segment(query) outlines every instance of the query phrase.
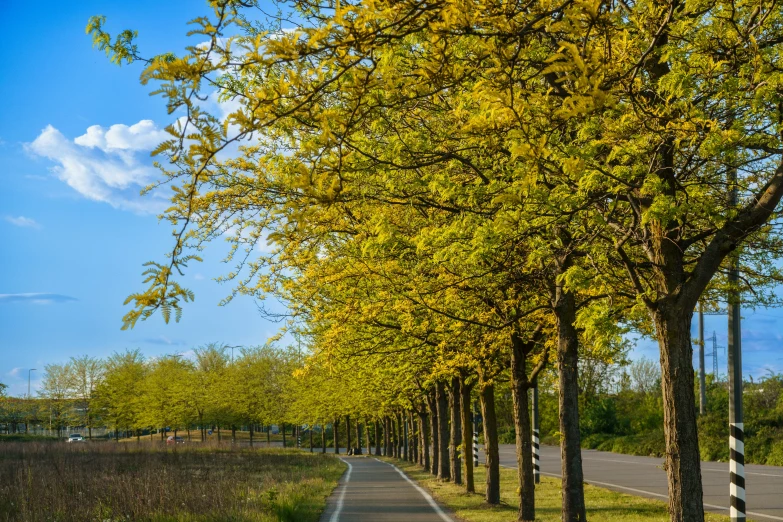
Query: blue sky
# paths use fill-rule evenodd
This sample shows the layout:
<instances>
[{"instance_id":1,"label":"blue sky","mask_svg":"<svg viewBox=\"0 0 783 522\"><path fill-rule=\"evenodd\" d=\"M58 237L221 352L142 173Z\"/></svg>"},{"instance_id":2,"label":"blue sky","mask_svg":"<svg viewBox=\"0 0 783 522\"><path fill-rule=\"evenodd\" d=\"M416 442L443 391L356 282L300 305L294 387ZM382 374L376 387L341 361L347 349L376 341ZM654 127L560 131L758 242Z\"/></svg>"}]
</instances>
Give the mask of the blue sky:
<instances>
[{"instance_id":1,"label":"blue sky","mask_svg":"<svg viewBox=\"0 0 783 522\"><path fill-rule=\"evenodd\" d=\"M211 341L235 345L263 344L280 327L261 318L253 300L241 297L225 308L217 304L231 290L211 279L229 270L220 261L225 250L222 244L204 252L205 262L193 264L184 281L196 294L196 302L186 308L182 322L167 325L157 316L128 331L120 331L124 297L142 288L140 275L144 261L160 260L171 247L170 228L151 213L161 202L138 196L140 185L156 174L148 154L161 130L169 121L162 98L148 96L150 88L139 85L140 65L116 67L93 47L84 29L90 15L106 14L108 31L133 28L139 31L140 52L150 55L198 43L200 39L185 37L187 21L206 12L206 4L198 1L136 2L0 2L0 29L9 44L0 47L0 62L5 66L0 86L0 166L5 189L0 192L0 360L0 382L10 385L12 394L26 393L28 368L37 368L32 382L34 389L46 363L60 363L83 353L99 357L127 348L139 348L148 356L186 351Z\"/></svg>"},{"instance_id":2,"label":"blue sky","mask_svg":"<svg viewBox=\"0 0 783 522\"><path fill-rule=\"evenodd\" d=\"M110 33L130 27L138 30L140 50L145 56L182 48L201 40L185 37L187 21L206 12L204 2L166 1L103 2L95 0L75 2L0 2L0 30L8 43L0 47L4 73L0 86L0 163L4 189L0 194L0 366L0 382L10 385L12 394L26 393L27 370L34 367L33 388L39 383L44 364L66 362L69 357L86 354L102 357L126 348L140 348L146 356L184 352L211 341L233 345L260 344L276 333L279 325L263 320L252 300L241 297L225 308L217 305L230 289L211 280L229 268L220 263L224 249L219 245L204 253L205 263L193 265L184 282L196 292L196 302L186 307L183 321L167 325L157 316L128 331L120 331L124 297L141 288L142 262L161 259L171 246L169 225L159 224L153 212L161 203L153 198L138 198L139 187L156 175L148 155L163 127L171 121L160 98L147 95L151 88L139 85L140 65L117 67L92 48L84 29L90 15L106 14ZM754 314L746 313L743 336L745 372L760 376L768 368L783 371L782 335L777 325L783 314L776 310L762 310ZM706 332L716 331L719 345L726 346L726 317L707 317ZM657 345L642 340L633 355L657 359ZM725 358L720 351L720 365L725 373Z\"/></svg>"}]
</instances>

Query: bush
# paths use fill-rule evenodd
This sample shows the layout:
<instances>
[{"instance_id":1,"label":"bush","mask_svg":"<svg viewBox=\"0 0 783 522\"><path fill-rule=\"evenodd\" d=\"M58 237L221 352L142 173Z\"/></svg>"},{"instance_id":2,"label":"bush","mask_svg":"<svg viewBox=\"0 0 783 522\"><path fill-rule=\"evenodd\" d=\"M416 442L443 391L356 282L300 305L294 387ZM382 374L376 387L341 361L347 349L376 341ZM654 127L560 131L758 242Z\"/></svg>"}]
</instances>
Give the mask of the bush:
<instances>
[{"instance_id":1,"label":"bush","mask_svg":"<svg viewBox=\"0 0 783 522\"><path fill-rule=\"evenodd\" d=\"M597 433L601 433L612 434L617 432L618 424L616 404L614 398L605 397L590 403L585 407L580 420L580 428L582 433L587 435Z\"/></svg>"},{"instance_id":2,"label":"bush","mask_svg":"<svg viewBox=\"0 0 783 522\"><path fill-rule=\"evenodd\" d=\"M499 427L498 432L498 440L499 444L516 444L516 433L514 427L510 426L511 427Z\"/></svg>"},{"instance_id":3,"label":"bush","mask_svg":"<svg viewBox=\"0 0 783 522\"><path fill-rule=\"evenodd\" d=\"M771 445L771 450L768 455L765 463L768 465L783 466L783 440L779 440Z\"/></svg>"}]
</instances>

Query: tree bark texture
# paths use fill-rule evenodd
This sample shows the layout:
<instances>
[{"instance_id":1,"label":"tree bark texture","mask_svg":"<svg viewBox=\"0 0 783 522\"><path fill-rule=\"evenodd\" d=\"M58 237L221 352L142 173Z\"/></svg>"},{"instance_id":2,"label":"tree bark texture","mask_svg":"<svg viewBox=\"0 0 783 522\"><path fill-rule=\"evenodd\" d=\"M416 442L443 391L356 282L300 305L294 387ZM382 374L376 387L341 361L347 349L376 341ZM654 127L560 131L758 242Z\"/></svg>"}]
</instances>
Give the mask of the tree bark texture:
<instances>
[{"instance_id":1,"label":"tree bark texture","mask_svg":"<svg viewBox=\"0 0 783 522\"><path fill-rule=\"evenodd\" d=\"M584 498L583 473L581 456L578 401L578 337L574 324L576 317L575 297L572 293L559 286L555 303L555 313L557 318L558 348L557 356L559 375L559 420L561 436L562 508L562 522L584 522L586 518Z\"/></svg>"},{"instance_id":2,"label":"tree bark texture","mask_svg":"<svg viewBox=\"0 0 783 522\"><path fill-rule=\"evenodd\" d=\"M409 457L409 437L410 433L408 425L407 413L403 411L400 417L402 437L402 459L407 461Z\"/></svg>"},{"instance_id":3,"label":"tree bark texture","mask_svg":"<svg viewBox=\"0 0 783 522\"><path fill-rule=\"evenodd\" d=\"M339 455L339 418L336 418L333 424L333 431L334 445L335 455Z\"/></svg>"},{"instance_id":4,"label":"tree bark texture","mask_svg":"<svg viewBox=\"0 0 783 522\"><path fill-rule=\"evenodd\" d=\"M409 423L411 427L410 446L410 459L411 463L416 463L418 460L418 453L419 449L418 442L419 438L418 433L418 429L417 416L412 410L409 414Z\"/></svg>"},{"instance_id":5,"label":"tree bark texture","mask_svg":"<svg viewBox=\"0 0 783 522\"><path fill-rule=\"evenodd\" d=\"M381 456L382 452L381 451L381 434L380 423L376 418L374 425L375 431L375 456Z\"/></svg>"},{"instance_id":6,"label":"tree bark texture","mask_svg":"<svg viewBox=\"0 0 783 522\"><path fill-rule=\"evenodd\" d=\"M663 398L666 451L665 467L667 472L669 497L669 510L672 521L704 520L702 485L694 389L694 376L692 360L693 353L690 334L690 326L693 310L686 310L661 302L653 317L660 346L660 356Z\"/></svg>"},{"instance_id":7,"label":"tree bark texture","mask_svg":"<svg viewBox=\"0 0 783 522\"><path fill-rule=\"evenodd\" d=\"M462 485L462 469L459 449L462 439L459 380L458 378L453 378L448 388L448 398L450 413L450 439L449 443L450 463L450 473L453 483L458 485Z\"/></svg>"},{"instance_id":8,"label":"tree bark texture","mask_svg":"<svg viewBox=\"0 0 783 522\"><path fill-rule=\"evenodd\" d=\"M392 457L391 446L391 422L388 416L384 418L384 455L388 457Z\"/></svg>"},{"instance_id":9,"label":"tree bark texture","mask_svg":"<svg viewBox=\"0 0 783 522\"><path fill-rule=\"evenodd\" d=\"M347 440L346 453L351 454L353 448L352 444L351 421L349 414L346 417L346 434Z\"/></svg>"},{"instance_id":10,"label":"tree bark texture","mask_svg":"<svg viewBox=\"0 0 783 522\"><path fill-rule=\"evenodd\" d=\"M485 499L488 504L497 505L500 501L499 466L499 450L498 445L497 422L495 410L494 385L481 384L479 393L482 412L485 444L486 472L486 486Z\"/></svg>"},{"instance_id":11,"label":"tree bark texture","mask_svg":"<svg viewBox=\"0 0 783 522\"><path fill-rule=\"evenodd\" d=\"M419 421L420 454L420 465L422 465L425 470L431 470L430 455L430 440L429 425L426 413L423 408L418 411Z\"/></svg>"},{"instance_id":12,"label":"tree bark texture","mask_svg":"<svg viewBox=\"0 0 783 522\"><path fill-rule=\"evenodd\" d=\"M530 386L527 373L525 346L518 337L512 335L511 382L514 420L516 436L516 450L518 481L519 508L517 520L521 522L535 522L535 489L532 452L532 433L528 397Z\"/></svg>"},{"instance_id":13,"label":"tree bark texture","mask_svg":"<svg viewBox=\"0 0 783 522\"><path fill-rule=\"evenodd\" d=\"M440 450L438 456L439 463L438 466L438 479L447 481L451 479L449 452L448 450L450 437L449 428L448 394L443 383L439 382L436 387L437 406L438 416L438 443Z\"/></svg>"},{"instance_id":14,"label":"tree bark texture","mask_svg":"<svg viewBox=\"0 0 783 522\"><path fill-rule=\"evenodd\" d=\"M436 391L433 389L428 396L428 403L430 423L430 433L432 450L432 454L430 460L430 471L434 476L438 476L439 470L439 447L438 424L438 415L437 406Z\"/></svg>"}]
</instances>

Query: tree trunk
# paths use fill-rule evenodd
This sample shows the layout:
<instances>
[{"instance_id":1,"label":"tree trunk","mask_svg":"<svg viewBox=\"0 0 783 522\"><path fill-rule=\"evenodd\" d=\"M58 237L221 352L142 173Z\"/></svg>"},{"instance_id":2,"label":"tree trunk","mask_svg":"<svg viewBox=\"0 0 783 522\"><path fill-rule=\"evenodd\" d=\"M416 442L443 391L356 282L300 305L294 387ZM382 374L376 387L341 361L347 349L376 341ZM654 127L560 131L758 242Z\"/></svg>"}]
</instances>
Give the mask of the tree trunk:
<instances>
[{"instance_id":1,"label":"tree trunk","mask_svg":"<svg viewBox=\"0 0 783 522\"><path fill-rule=\"evenodd\" d=\"M410 426L408 422L408 413L404 411L403 411L399 418L402 422L402 458L406 461L410 460L411 446L411 431Z\"/></svg>"},{"instance_id":2,"label":"tree trunk","mask_svg":"<svg viewBox=\"0 0 783 522\"><path fill-rule=\"evenodd\" d=\"M283 448L286 448L286 428L285 423L282 423L281 426L282 438ZM219 430L218 432L218 436L220 434Z\"/></svg>"},{"instance_id":3,"label":"tree trunk","mask_svg":"<svg viewBox=\"0 0 783 522\"><path fill-rule=\"evenodd\" d=\"M309 444L310 448L310 452L313 453L314 451L313 432L314 425L310 425L309 433L309 437L310 441Z\"/></svg>"},{"instance_id":4,"label":"tree trunk","mask_svg":"<svg viewBox=\"0 0 783 522\"><path fill-rule=\"evenodd\" d=\"M406 416L404 411L396 414L398 425L398 432L400 437L400 441L398 454L398 458L402 460L407 460L407 453L408 449L407 442Z\"/></svg>"},{"instance_id":5,"label":"tree trunk","mask_svg":"<svg viewBox=\"0 0 783 522\"><path fill-rule=\"evenodd\" d=\"M693 310L685 310L662 301L653 316L660 347L666 452L665 468L667 472L670 516L672 521L681 522L704 519L702 485L694 389L693 354L690 335L690 326Z\"/></svg>"},{"instance_id":6,"label":"tree trunk","mask_svg":"<svg viewBox=\"0 0 783 522\"><path fill-rule=\"evenodd\" d=\"M399 443L398 440L398 427L396 415L395 413L394 415L390 417L390 422L392 442L392 456L397 459L398 456Z\"/></svg>"},{"instance_id":7,"label":"tree trunk","mask_svg":"<svg viewBox=\"0 0 783 522\"><path fill-rule=\"evenodd\" d=\"M475 489L473 471L473 456L475 449L473 448L472 439L473 426L471 412L471 388L466 383L464 377L460 377L460 405L462 428L462 434L463 456L465 464L465 485L467 493L474 493Z\"/></svg>"},{"instance_id":8,"label":"tree trunk","mask_svg":"<svg viewBox=\"0 0 783 522\"><path fill-rule=\"evenodd\" d=\"M431 468L430 461L430 454L429 431L428 421L426 413L422 407L418 412L419 422L419 440L420 450L419 455L420 459L419 464L422 465L425 470L429 470Z\"/></svg>"},{"instance_id":9,"label":"tree trunk","mask_svg":"<svg viewBox=\"0 0 783 522\"><path fill-rule=\"evenodd\" d=\"M418 439L419 439L417 427L416 418L413 411L409 411L409 423L411 427L410 440L410 461L414 464L418 462L418 448L419 450Z\"/></svg>"},{"instance_id":10,"label":"tree trunk","mask_svg":"<svg viewBox=\"0 0 783 522\"><path fill-rule=\"evenodd\" d=\"M346 451L348 455L352 454L353 447L352 445L351 422L350 415L346 415L346 428L347 442Z\"/></svg>"},{"instance_id":11,"label":"tree trunk","mask_svg":"<svg viewBox=\"0 0 783 522\"><path fill-rule=\"evenodd\" d=\"M253 446L253 439L254 427L252 423L249 426L249 442L251 449Z\"/></svg>"},{"instance_id":12,"label":"tree trunk","mask_svg":"<svg viewBox=\"0 0 783 522\"><path fill-rule=\"evenodd\" d=\"M322 423L321 427L322 431L322 453L325 454L326 452L327 442L326 425Z\"/></svg>"},{"instance_id":13,"label":"tree trunk","mask_svg":"<svg viewBox=\"0 0 783 522\"><path fill-rule=\"evenodd\" d=\"M267 436L267 445L268 447L271 446L271 425L269 426L267 426L267 432L266 430Z\"/></svg>"},{"instance_id":14,"label":"tree trunk","mask_svg":"<svg viewBox=\"0 0 783 522\"><path fill-rule=\"evenodd\" d=\"M389 417L384 417L382 421L383 425L383 456L388 458L391 447L389 440L390 435L389 432Z\"/></svg>"},{"instance_id":15,"label":"tree trunk","mask_svg":"<svg viewBox=\"0 0 783 522\"><path fill-rule=\"evenodd\" d=\"M499 451L498 444L497 423L495 410L494 385L482 384L480 387L480 400L482 412L485 444L486 474L486 488L485 499L488 504L497 505L500 501L499 466Z\"/></svg>"},{"instance_id":16,"label":"tree trunk","mask_svg":"<svg viewBox=\"0 0 783 522\"><path fill-rule=\"evenodd\" d=\"M511 386L513 401L513 409L516 438L516 456L517 462L519 506L517 520L521 522L535 522L535 489L532 452L532 435L528 396L529 384L526 365L526 355L523 351L522 343L512 336L511 379Z\"/></svg>"},{"instance_id":17,"label":"tree trunk","mask_svg":"<svg viewBox=\"0 0 783 522\"><path fill-rule=\"evenodd\" d=\"M354 453L356 455L362 455L361 431L361 425L358 418L355 425L356 437L356 441Z\"/></svg>"},{"instance_id":18,"label":"tree trunk","mask_svg":"<svg viewBox=\"0 0 783 522\"><path fill-rule=\"evenodd\" d=\"M450 438L449 427L448 397L444 384L439 382L436 387L437 399L438 421L438 443L440 450L438 454L439 460L438 478L447 481L451 479L450 468L449 449L449 440Z\"/></svg>"},{"instance_id":19,"label":"tree trunk","mask_svg":"<svg viewBox=\"0 0 783 522\"><path fill-rule=\"evenodd\" d=\"M375 430L375 456L381 456L382 453L381 448L381 430L379 421L376 419L374 424Z\"/></svg>"},{"instance_id":20,"label":"tree trunk","mask_svg":"<svg viewBox=\"0 0 783 522\"><path fill-rule=\"evenodd\" d=\"M334 447L335 455L339 455L339 419L335 419L334 423L333 424L333 429Z\"/></svg>"},{"instance_id":21,"label":"tree trunk","mask_svg":"<svg viewBox=\"0 0 783 522\"><path fill-rule=\"evenodd\" d=\"M559 287L555 306L558 334L558 350L557 354L559 375L559 418L561 437L562 503L562 522L584 522L586 518L584 495L582 461L581 456L578 401L578 337L574 326L576 311L574 294Z\"/></svg>"},{"instance_id":22,"label":"tree trunk","mask_svg":"<svg viewBox=\"0 0 783 522\"><path fill-rule=\"evenodd\" d=\"M430 422L430 434L432 449L432 453L430 461L431 465L430 468L431 474L438 476L439 472L439 441L438 430L439 428L437 406L436 391L433 389L427 397L428 403Z\"/></svg>"},{"instance_id":23,"label":"tree trunk","mask_svg":"<svg viewBox=\"0 0 783 522\"><path fill-rule=\"evenodd\" d=\"M461 445L462 433L461 424L459 378L453 378L448 389L448 400L450 412L450 438L449 442L450 464L450 473L453 483L458 485L462 485L461 462L459 451L459 446Z\"/></svg>"}]
</instances>

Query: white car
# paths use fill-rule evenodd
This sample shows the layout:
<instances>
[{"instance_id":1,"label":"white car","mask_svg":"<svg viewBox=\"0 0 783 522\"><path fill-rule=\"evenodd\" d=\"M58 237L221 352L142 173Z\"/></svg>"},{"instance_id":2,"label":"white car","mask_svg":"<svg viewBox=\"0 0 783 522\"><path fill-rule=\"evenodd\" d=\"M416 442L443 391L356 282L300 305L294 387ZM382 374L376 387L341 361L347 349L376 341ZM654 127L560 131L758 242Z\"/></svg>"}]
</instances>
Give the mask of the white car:
<instances>
[{"instance_id":1,"label":"white car","mask_svg":"<svg viewBox=\"0 0 783 522\"><path fill-rule=\"evenodd\" d=\"M86 440L79 434L71 434L68 439L67 442L71 443L74 442L83 442Z\"/></svg>"}]
</instances>

